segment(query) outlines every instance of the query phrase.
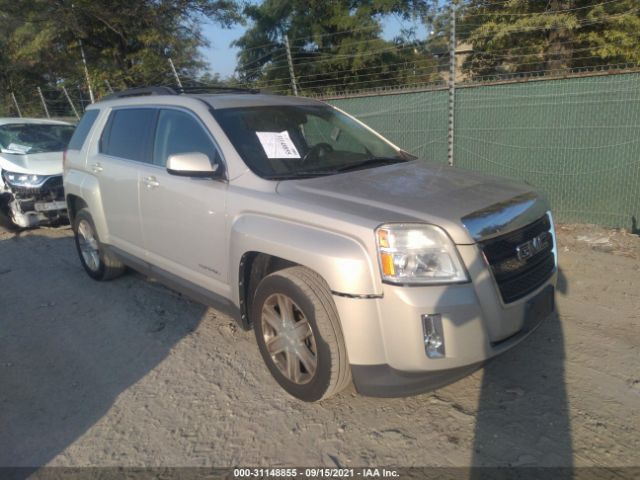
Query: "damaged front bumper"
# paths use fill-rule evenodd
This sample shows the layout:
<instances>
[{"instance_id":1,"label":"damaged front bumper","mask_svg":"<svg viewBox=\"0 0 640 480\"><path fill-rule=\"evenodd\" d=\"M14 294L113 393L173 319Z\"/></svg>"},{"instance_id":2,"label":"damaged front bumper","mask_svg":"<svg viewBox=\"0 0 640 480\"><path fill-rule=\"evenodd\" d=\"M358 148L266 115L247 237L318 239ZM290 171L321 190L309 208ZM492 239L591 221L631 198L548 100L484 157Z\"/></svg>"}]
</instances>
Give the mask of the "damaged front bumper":
<instances>
[{"instance_id":1,"label":"damaged front bumper","mask_svg":"<svg viewBox=\"0 0 640 480\"><path fill-rule=\"evenodd\" d=\"M4 187L0 186L0 207L4 208L11 221L17 226L23 228L33 227L42 224L68 220L67 208L65 200L61 175L49 176L40 187L32 187L12 186L5 183Z\"/></svg>"}]
</instances>

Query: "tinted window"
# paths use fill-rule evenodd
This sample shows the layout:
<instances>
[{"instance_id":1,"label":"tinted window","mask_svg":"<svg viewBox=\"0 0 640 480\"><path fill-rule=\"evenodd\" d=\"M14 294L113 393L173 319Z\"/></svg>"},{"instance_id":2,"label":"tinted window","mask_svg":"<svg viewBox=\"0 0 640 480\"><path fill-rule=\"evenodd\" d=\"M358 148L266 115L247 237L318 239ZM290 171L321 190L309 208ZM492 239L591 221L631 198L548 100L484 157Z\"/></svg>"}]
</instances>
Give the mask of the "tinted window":
<instances>
[{"instance_id":1,"label":"tinted window","mask_svg":"<svg viewBox=\"0 0 640 480\"><path fill-rule=\"evenodd\" d=\"M168 156L184 153L205 153L213 164L219 161L217 149L202 125L191 115L183 111L165 109L160 111L156 131L153 164L165 167Z\"/></svg>"},{"instance_id":2,"label":"tinted window","mask_svg":"<svg viewBox=\"0 0 640 480\"><path fill-rule=\"evenodd\" d=\"M94 123L99 113L99 110L90 110L85 113L77 126L69 143L67 148L73 150L81 150L86 138Z\"/></svg>"},{"instance_id":3,"label":"tinted window","mask_svg":"<svg viewBox=\"0 0 640 480\"><path fill-rule=\"evenodd\" d=\"M156 113L155 109L144 109L133 108L116 110L112 112L107 126L102 134L100 151L105 154L121 158L144 162L150 162L148 146L154 123Z\"/></svg>"}]
</instances>

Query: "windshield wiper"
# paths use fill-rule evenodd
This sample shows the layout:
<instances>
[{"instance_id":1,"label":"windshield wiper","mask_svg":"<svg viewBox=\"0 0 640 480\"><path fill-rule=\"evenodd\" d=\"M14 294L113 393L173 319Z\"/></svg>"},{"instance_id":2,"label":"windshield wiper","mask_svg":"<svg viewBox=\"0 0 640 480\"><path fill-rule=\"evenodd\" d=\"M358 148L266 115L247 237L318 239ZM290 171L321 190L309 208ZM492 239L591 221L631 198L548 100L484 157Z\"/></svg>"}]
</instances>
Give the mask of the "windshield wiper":
<instances>
[{"instance_id":1,"label":"windshield wiper","mask_svg":"<svg viewBox=\"0 0 640 480\"><path fill-rule=\"evenodd\" d=\"M344 172L367 168L377 166L388 165L398 163L403 163L408 161L407 159L400 157L387 157L382 156L378 157L370 157L366 160L343 166L336 169L340 172Z\"/></svg>"},{"instance_id":2,"label":"windshield wiper","mask_svg":"<svg viewBox=\"0 0 640 480\"><path fill-rule=\"evenodd\" d=\"M341 172L337 170L319 170L317 171L299 171L287 173L279 174L275 174L262 177L269 180L277 180L298 179L311 178L320 176L333 175Z\"/></svg>"},{"instance_id":3,"label":"windshield wiper","mask_svg":"<svg viewBox=\"0 0 640 480\"><path fill-rule=\"evenodd\" d=\"M308 170L291 172L280 174L275 174L262 177L269 180L279 180L298 179L311 178L315 177L333 175L350 171L384 165L407 162L407 159L400 157L382 157L370 157L365 160L351 164L342 166L336 168L323 170Z\"/></svg>"}]
</instances>

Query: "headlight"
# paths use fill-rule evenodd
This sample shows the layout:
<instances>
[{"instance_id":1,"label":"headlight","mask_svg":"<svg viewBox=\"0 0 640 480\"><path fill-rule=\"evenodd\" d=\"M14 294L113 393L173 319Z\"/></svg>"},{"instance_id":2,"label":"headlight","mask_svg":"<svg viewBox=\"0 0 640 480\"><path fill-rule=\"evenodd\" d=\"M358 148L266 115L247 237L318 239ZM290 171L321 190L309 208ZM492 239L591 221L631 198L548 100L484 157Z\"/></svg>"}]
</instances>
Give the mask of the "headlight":
<instances>
[{"instance_id":1,"label":"headlight","mask_svg":"<svg viewBox=\"0 0 640 480\"><path fill-rule=\"evenodd\" d=\"M440 228L436 226L420 224L388 224L376 228L379 262L383 280L392 283L409 284L451 283L468 281L467 273L460 259L455 246L446 233Z\"/></svg>"},{"instance_id":2,"label":"headlight","mask_svg":"<svg viewBox=\"0 0 640 480\"><path fill-rule=\"evenodd\" d=\"M36 188L42 186L48 177L41 175L18 173L3 171L3 177L5 182L11 186L21 187Z\"/></svg>"}]
</instances>

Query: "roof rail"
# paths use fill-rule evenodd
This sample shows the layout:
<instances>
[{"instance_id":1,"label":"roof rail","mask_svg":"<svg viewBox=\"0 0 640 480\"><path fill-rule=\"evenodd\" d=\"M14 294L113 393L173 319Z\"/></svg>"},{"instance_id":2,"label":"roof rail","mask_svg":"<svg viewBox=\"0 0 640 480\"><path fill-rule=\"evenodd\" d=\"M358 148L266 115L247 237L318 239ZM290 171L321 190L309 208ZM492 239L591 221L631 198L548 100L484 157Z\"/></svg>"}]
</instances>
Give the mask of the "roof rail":
<instances>
[{"instance_id":1,"label":"roof rail","mask_svg":"<svg viewBox=\"0 0 640 480\"><path fill-rule=\"evenodd\" d=\"M239 93L256 94L261 93L259 89L246 88L230 86L224 86L194 86L180 87L176 89L177 92L182 93Z\"/></svg>"},{"instance_id":2,"label":"roof rail","mask_svg":"<svg viewBox=\"0 0 640 480\"><path fill-rule=\"evenodd\" d=\"M194 93L240 93L255 94L260 93L260 90L247 88L220 86L195 86L179 87L157 86L152 86L148 87L134 88L112 93L100 99L100 101L104 101L123 98L139 96L162 95L174 95Z\"/></svg>"},{"instance_id":3,"label":"roof rail","mask_svg":"<svg viewBox=\"0 0 640 480\"><path fill-rule=\"evenodd\" d=\"M173 88L166 86L152 86L150 87L132 88L118 92L112 93L100 99L102 101L111 100L119 98L122 98L138 96L159 95L177 95L178 93Z\"/></svg>"}]
</instances>

